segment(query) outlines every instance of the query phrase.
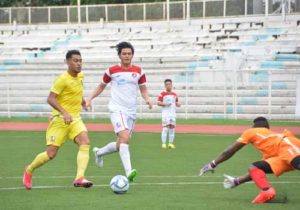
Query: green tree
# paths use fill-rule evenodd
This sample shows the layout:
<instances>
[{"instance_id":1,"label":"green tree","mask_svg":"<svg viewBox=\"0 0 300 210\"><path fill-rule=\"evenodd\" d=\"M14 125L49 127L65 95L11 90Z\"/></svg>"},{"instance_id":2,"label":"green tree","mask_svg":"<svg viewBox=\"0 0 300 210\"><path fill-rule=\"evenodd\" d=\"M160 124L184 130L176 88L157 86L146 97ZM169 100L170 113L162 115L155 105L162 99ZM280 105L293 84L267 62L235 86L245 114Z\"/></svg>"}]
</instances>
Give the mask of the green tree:
<instances>
[{"instance_id":1,"label":"green tree","mask_svg":"<svg viewBox=\"0 0 300 210\"><path fill-rule=\"evenodd\" d=\"M70 4L70 0L1 0L0 3L0 7L9 7L26 6L46 6L63 5L68 5Z\"/></svg>"},{"instance_id":2,"label":"green tree","mask_svg":"<svg viewBox=\"0 0 300 210\"><path fill-rule=\"evenodd\" d=\"M7 7L26 6L52 6L71 5L77 5L77 0L0 0L0 7ZM114 4L131 3L135 3L154 2L161 2L166 0L81 0L81 4L83 5L90 4ZM172 1L180 1L178 0L169 0Z\"/></svg>"},{"instance_id":3,"label":"green tree","mask_svg":"<svg viewBox=\"0 0 300 210\"><path fill-rule=\"evenodd\" d=\"M70 0L28 0L26 1L30 3L31 4L27 6L51 6L68 5L70 4Z\"/></svg>"},{"instance_id":4,"label":"green tree","mask_svg":"<svg viewBox=\"0 0 300 210\"><path fill-rule=\"evenodd\" d=\"M114 4L131 3L137 3L154 2L161 2L165 0L81 0L81 4L83 5L88 4ZM71 4L74 5L78 4L77 3L77 0L71 0ZM175 0L177 1L179 1L180 0ZM174 0L170 0L173 1L174 1Z\"/></svg>"},{"instance_id":5,"label":"green tree","mask_svg":"<svg viewBox=\"0 0 300 210\"><path fill-rule=\"evenodd\" d=\"M0 3L0 7L8 7L13 5L11 4L18 2L16 1L12 0L14 1L8 0L1 0Z\"/></svg>"}]
</instances>

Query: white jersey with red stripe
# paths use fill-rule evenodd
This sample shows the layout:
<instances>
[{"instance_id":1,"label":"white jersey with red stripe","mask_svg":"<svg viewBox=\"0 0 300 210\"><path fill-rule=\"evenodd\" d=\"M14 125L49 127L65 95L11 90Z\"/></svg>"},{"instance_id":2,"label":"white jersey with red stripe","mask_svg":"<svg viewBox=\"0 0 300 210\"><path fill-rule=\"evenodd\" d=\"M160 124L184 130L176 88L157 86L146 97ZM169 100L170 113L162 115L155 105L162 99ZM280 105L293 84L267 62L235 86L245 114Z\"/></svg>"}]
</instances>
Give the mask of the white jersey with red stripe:
<instances>
[{"instance_id":1,"label":"white jersey with red stripe","mask_svg":"<svg viewBox=\"0 0 300 210\"><path fill-rule=\"evenodd\" d=\"M158 101L165 103L171 103L171 105L169 106L163 106L162 109L162 116L163 118L168 117L176 117L176 102L178 102L178 97L176 93L171 91L171 92L170 92L165 91L161 92L158 98Z\"/></svg>"},{"instance_id":2,"label":"white jersey with red stripe","mask_svg":"<svg viewBox=\"0 0 300 210\"><path fill-rule=\"evenodd\" d=\"M109 67L111 68L107 69L103 76L103 83L106 84L111 83L111 98L109 104L109 110L112 112L116 112L121 111L128 114L135 118L136 113L137 99L137 91L139 86L146 84L146 77L141 68L137 66L133 65L126 69L122 68L120 64Z\"/></svg>"}]
</instances>

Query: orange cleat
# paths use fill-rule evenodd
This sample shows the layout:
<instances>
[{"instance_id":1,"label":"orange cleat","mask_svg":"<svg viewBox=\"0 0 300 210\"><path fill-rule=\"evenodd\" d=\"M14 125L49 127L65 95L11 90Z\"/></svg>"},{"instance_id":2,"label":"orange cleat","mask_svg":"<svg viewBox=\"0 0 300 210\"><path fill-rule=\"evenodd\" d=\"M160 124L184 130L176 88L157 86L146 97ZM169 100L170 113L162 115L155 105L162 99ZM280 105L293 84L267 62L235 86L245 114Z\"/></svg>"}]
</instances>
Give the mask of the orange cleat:
<instances>
[{"instance_id":1,"label":"orange cleat","mask_svg":"<svg viewBox=\"0 0 300 210\"><path fill-rule=\"evenodd\" d=\"M25 168L23 176L23 184L26 189L29 190L32 188L32 174L28 173L26 170L26 168Z\"/></svg>"},{"instance_id":2,"label":"orange cleat","mask_svg":"<svg viewBox=\"0 0 300 210\"><path fill-rule=\"evenodd\" d=\"M82 177L78 179L73 182L75 188L76 187L82 187L87 188L92 187L93 183L92 182L88 180L83 177Z\"/></svg>"},{"instance_id":3,"label":"orange cleat","mask_svg":"<svg viewBox=\"0 0 300 210\"><path fill-rule=\"evenodd\" d=\"M270 187L272 188L269 188L269 189L265 191L261 191L257 197L252 201L253 204L260 203L266 203L271 200L276 196L276 192L274 188Z\"/></svg>"}]
</instances>

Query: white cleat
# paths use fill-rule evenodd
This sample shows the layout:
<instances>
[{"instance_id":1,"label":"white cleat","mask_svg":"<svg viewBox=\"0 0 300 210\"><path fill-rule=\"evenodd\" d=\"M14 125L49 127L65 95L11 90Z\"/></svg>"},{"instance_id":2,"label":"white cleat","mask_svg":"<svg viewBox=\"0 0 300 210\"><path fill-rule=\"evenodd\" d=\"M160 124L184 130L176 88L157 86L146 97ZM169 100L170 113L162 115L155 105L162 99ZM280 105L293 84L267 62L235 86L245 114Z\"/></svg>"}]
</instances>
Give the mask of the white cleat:
<instances>
[{"instance_id":1,"label":"white cleat","mask_svg":"<svg viewBox=\"0 0 300 210\"><path fill-rule=\"evenodd\" d=\"M97 151L100 149L96 147L94 147L93 150L95 157L95 162L98 167L103 167L103 157L99 155L97 155Z\"/></svg>"}]
</instances>

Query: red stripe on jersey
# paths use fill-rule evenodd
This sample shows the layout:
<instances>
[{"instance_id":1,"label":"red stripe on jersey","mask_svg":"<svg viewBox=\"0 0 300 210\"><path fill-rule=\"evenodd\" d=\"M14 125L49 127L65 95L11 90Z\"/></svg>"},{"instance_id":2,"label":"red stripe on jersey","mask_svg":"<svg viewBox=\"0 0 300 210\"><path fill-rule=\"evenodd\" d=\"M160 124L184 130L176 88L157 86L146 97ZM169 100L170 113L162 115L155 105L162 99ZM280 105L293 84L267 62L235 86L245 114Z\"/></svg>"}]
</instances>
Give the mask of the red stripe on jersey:
<instances>
[{"instance_id":1,"label":"red stripe on jersey","mask_svg":"<svg viewBox=\"0 0 300 210\"><path fill-rule=\"evenodd\" d=\"M125 125L123 117L122 112L120 112L121 119L123 127L124 128L127 130L129 128L125 127Z\"/></svg>"},{"instance_id":2,"label":"red stripe on jersey","mask_svg":"<svg viewBox=\"0 0 300 210\"><path fill-rule=\"evenodd\" d=\"M139 86L141 84L147 83L146 82L146 78L145 74L143 74L138 81Z\"/></svg>"},{"instance_id":3,"label":"red stripe on jersey","mask_svg":"<svg viewBox=\"0 0 300 210\"><path fill-rule=\"evenodd\" d=\"M176 102L178 102L178 98L176 93L174 92L168 92L165 91L161 92L158 98L158 101L163 102L164 95L165 96L170 95L174 95L176 98Z\"/></svg>"},{"instance_id":4,"label":"red stripe on jersey","mask_svg":"<svg viewBox=\"0 0 300 210\"><path fill-rule=\"evenodd\" d=\"M111 77L109 76L105 73L104 72L103 78L103 82L107 84L108 83L111 81Z\"/></svg>"},{"instance_id":5,"label":"red stripe on jersey","mask_svg":"<svg viewBox=\"0 0 300 210\"><path fill-rule=\"evenodd\" d=\"M125 69L123 68L119 65L113 65L115 66L111 66L109 69L109 71L110 75L111 75L115 73L126 72L134 72L140 74L141 74L141 70L142 71L140 67L133 65L132 64L129 68Z\"/></svg>"}]
</instances>

